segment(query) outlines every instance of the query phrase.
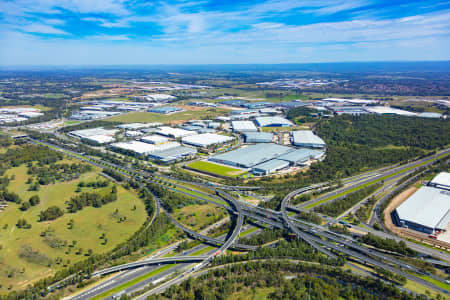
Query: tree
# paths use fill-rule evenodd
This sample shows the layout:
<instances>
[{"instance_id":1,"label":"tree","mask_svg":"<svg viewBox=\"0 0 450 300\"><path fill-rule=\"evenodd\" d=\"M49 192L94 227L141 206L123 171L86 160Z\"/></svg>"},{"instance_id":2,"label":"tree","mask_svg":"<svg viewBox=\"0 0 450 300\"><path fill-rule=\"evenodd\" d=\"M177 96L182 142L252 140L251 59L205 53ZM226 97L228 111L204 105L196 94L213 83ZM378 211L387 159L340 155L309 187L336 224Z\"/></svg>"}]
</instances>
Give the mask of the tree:
<instances>
[{"instance_id":1,"label":"tree","mask_svg":"<svg viewBox=\"0 0 450 300\"><path fill-rule=\"evenodd\" d=\"M29 198L29 202L31 206L34 206L40 203L40 197L38 195L34 195Z\"/></svg>"},{"instance_id":2,"label":"tree","mask_svg":"<svg viewBox=\"0 0 450 300\"><path fill-rule=\"evenodd\" d=\"M55 206L51 206L45 210L40 212L39 217L39 221L55 220L56 219L63 215L64 213L59 207Z\"/></svg>"}]
</instances>

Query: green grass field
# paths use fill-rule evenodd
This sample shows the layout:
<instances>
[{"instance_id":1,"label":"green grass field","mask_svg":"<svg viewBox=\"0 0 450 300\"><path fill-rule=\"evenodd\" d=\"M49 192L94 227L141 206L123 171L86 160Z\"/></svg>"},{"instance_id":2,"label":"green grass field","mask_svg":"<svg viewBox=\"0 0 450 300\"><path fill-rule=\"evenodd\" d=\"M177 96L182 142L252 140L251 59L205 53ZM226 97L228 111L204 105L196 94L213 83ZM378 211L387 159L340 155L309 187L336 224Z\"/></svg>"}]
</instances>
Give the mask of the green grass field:
<instances>
[{"instance_id":1,"label":"green grass field","mask_svg":"<svg viewBox=\"0 0 450 300\"><path fill-rule=\"evenodd\" d=\"M119 243L123 242L139 229L146 219L146 213L144 205L135 193L118 186L118 200L98 208L86 207L75 213L71 214L66 212L63 216L53 221L38 222L39 212L54 204L65 210L65 202L75 195L78 182L82 180L86 182L92 181L99 177L99 169L83 174L79 179L71 181L42 186L39 191L29 191L26 182L28 178L26 165L22 165L11 169L6 172L7 176L15 175L15 179L10 182L8 189L15 192L24 200L28 200L30 196L38 194L41 200L40 204L25 211L19 210L19 205L12 203L0 214L0 243L3 247L0 251L0 280L1 284L0 293L6 293L11 285L13 289L24 289L28 284L50 275L63 268L69 259L71 264L87 258L86 253L88 249L92 249L94 253L101 253L110 250ZM75 240L75 247L52 248L39 234L48 229L53 231L52 237L65 242L69 245ZM24 246L29 246L41 255L45 255L46 259L36 262L20 257L20 253ZM15 226L19 218L24 218L33 226L29 229L20 229ZM113 214L117 209L120 216L126 216L126 221L119 223L117 218ZM104 233L109 241L103 246L100 237ZM72 229L68 228L68 224L71 219L75 221ZM54 261L60 257L64 263L58 264ZM77 255L76 253L79 248L83 249L82 253ZM47 259L52 264L44 263ZM111 185L103 189L109 189L113 186ZM83 191L91 190L84 187ZM101 188L95 191L103 192ZM136 210L132 209L136 206Z\"/></svg>"},{"instance_id":2,"label":"green grass field","mask_svg":"<svg viewBox=\"0 0 450 300\"><path fill-rule=\"evenodd\" d=\"M226 216L225 211L223 208L216 206L212 204L205 204L203 205L189 205L175 211L174 216L179 222L187 226L195 231L199 231L214 223L218 221Z\"/></svg>"},{"instance_id":3,"label":"green grass field","mask_svg":"<svg viewBox=\"0 0 450 300\"><path fill-rule=\"evenodd\" d=\"M177 113L166 115L156 113L144 112L137 112L129 113L105 119L105 121L119 122L123 123L142 122L154 122L169 123L177 121L182 121L205 118L209 119L213 119L217 116L226 114L230 110L215 108L208 109L193 111L185 111Z\"/></svg>"},{"instance_id":4,"label":"green grass field","mask_svg":"<svg viewBox=\"0 0 450 300\"><path fill-rule=\"evenodd\" d=\"M209 172L209 173L230 177L237 177L239 176L247 173L247 171L222 165L217 164L204 161L196 161L185 166L187 166L187 167L201 171Z\"/></svg>"}]
</instances>

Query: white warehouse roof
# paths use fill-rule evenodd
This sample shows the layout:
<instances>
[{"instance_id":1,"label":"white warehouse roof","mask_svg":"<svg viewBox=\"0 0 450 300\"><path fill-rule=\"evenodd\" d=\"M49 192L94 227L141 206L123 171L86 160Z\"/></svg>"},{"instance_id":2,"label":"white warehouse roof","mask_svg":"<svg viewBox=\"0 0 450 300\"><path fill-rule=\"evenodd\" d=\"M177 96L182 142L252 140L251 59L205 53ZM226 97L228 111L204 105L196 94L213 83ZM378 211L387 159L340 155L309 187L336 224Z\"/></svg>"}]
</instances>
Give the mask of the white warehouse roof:
<instances>
[{"instance_id":1,"label":"white warehouse roof","mask_svg":"<svg viewBox=\"0 0 450 300\"><path fill-rule=\"evenodd\" d=\"M212 146L210 145L225 143L234 140L234 138L229 136L222 135L213 133L203 133L205 134L200 134L191 136L183 137L181 142L191 145L199 147L203 147Z\"/></svg>"},{"instance_id":2,"label":"white warehouse roof","mask_svg":"<svg viewBox=\"0 0 450 300\"><path fill-rule=\"evenodd\" d=\"M168 138L158 135L149 135L151 136L146 136L141 138L140 140L143 142L151 144L160 144L168 142L169 140Z\"/></svg>"},{"instance_id":3,"label":"white warehouse roof","mask_svg":"<svg viewBox=\"0 0 450 300\"><path fill-rule=\"evenodd\" d=\"M291 133L293 140L293 144L296 146L317 147L325 147L325 142L319 137L309 130L301 130L299 131L292 131Z\"/></svg>"},{"instance_id":4,"label":"white warehouse roof","mask_svg":"<svg viewBox=\"0 0 450 300\"><path fill-rule=\"evenodd\" d=\"M159 127L159 131L156 133L166 136L174 137L175 138L188 136L197 134L196 133L196 132L186 130L178 128L174 128L166 126L161 126L163 127Z\"/></svg>"},{"instance_id":5,"label":"white warehouse roof","mask_svg":"<svg viewBox=\"0 0 450 300\"><path fill-rule=\"evenodd\" d=\"M430 183L435 186L439 188L450 189L450 173L446 172L442 172L440 173L432 179Z\"/></svg>"},{"instance_id":6,"label":"white warehouse roof","mask_svg":"<svg viewBox=\"0 0 450 300\"><path fill-rule=\"evenodd\" d=\"M397 213L400 219L408 221L434 229L436 228L445 229L450 221L450 192L440 189L424 186L417 191L397 208Z\"/></svg>"},{"instance_id":7,"label":"white warehouse roof","mask_svg":"<svg viewBox=\"0 0 450 300\"><path fill-rule=\"evenodd\" d=\"M137 141L132 141L128 142L124 142L116 143L111 145L112 147L124 150L128 150L140 154L145 155L152 152L156 150L155 146L150 144Z\"/></svg>"},{"instance_id":8,"label":"white warehouse roof","mask_svg":"<svg viewBox=\"0 0 450 300\"><path fill-rule=\"evenodd\" d=\"M251 121L232 121L231 123L233 131L242 132L258 131L257 130L257 129L253 122Z\"/></svg>"},{"instance_id":9,"label":"white warehouse roof","mask_svg":"<svg viewBox=\"0 0 450 300\"><path fill-rule=\"evenodd\" d=\"M255 120L259 127L267 127L271 126L282 127L286 127L293 126L293 123L290 121L282 117L276 116L272 116L274 117L259 117L255 118Z\"/></svg>"}]
</instances>

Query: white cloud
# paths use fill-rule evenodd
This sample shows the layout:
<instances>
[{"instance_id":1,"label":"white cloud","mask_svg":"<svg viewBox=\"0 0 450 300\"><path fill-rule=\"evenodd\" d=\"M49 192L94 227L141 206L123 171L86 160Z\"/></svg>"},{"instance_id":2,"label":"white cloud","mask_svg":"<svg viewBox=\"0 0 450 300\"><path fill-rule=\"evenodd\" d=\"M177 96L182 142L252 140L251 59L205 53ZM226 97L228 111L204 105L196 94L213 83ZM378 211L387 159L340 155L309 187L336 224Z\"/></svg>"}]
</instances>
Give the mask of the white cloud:
<instances>
[{"instance_id":1,"label":"white cloud","mask_svg":"<svg viewBox=\"0 0 450 300\"><path fill-rule=\"evenodd\" d=\"M66 35L70 34L60 29L55 28L51 26L43 24L31 24L20 28L25 32L34 33L47 34Z\"/></svg>"}]
</instances>

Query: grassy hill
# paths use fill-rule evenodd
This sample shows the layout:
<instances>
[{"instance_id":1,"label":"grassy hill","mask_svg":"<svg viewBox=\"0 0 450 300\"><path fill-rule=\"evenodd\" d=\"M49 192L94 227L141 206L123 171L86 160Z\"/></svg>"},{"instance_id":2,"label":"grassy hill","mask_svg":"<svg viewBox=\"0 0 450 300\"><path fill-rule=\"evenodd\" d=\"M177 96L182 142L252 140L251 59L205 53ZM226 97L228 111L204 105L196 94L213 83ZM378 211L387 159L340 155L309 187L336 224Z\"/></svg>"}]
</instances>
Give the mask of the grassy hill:
<instances>
[{"instance_id":1,"label":"grassy hill","mask_svg":"<svg viewBox=\"0 0 450 300\"><path fill-rule=\"evenodd\" d=\"M104 178L99 176L99 168L84 174L75 180L40 186L39 191L29 191L27 168L25 164L6 170L5 176L15 176L8 186L8 190L16 193L26 202L32 195L38 195L41 200L39 204L24 211L19 210L20 204L8 202L8 206L0 215L0 281L0 293L6 293L10 288L19 290L24 288L29 284L40 279L51 275L63 267L84 259L89 255L89 248L94 253L100 253L110 250L119 243L124 241L134 233L144 222L146 218L146 211L143 203L134 192L125 189L117 185L117 200L97 208L91 207L86 207L75 213L67 213L65 202L76 195L77 186L80 181L89 182ZM65 211L64 215L53 221L38 222L40 211L54 205L58 206ZM105 193L111 190L113 182L106 187L98 188L82 188L82 192L90 192ZM22 218L32 225L31 229L19 229L16 225L17 221ZM99 237L106 235L107 242ZM118 222L122 218L126 217L125 221ZM73 226L68 225L73 219Z\"/></svg>"}]
</instances>

